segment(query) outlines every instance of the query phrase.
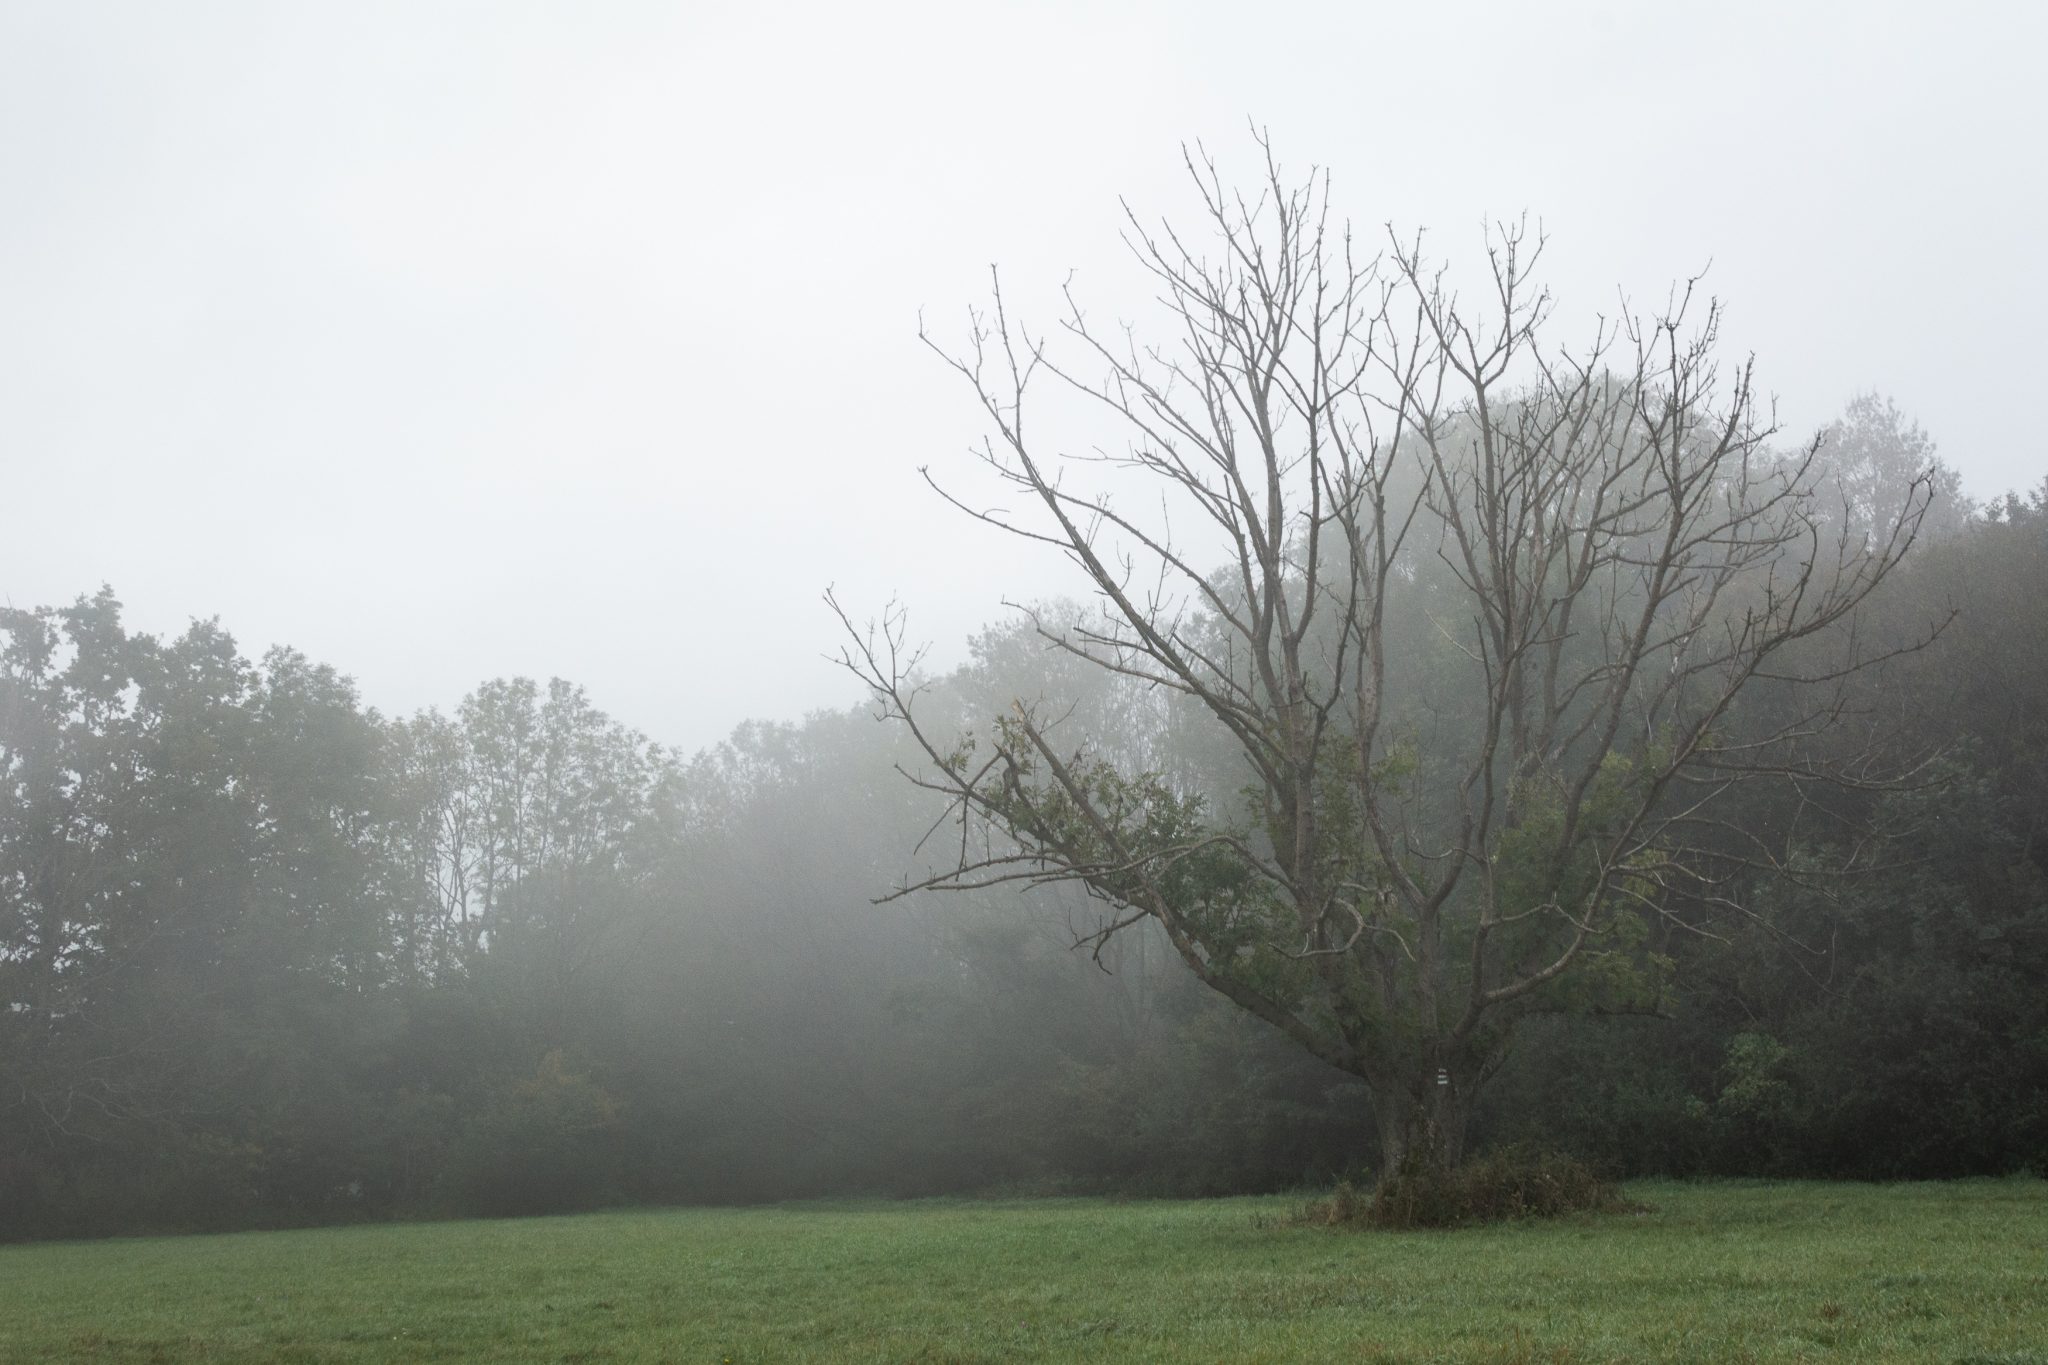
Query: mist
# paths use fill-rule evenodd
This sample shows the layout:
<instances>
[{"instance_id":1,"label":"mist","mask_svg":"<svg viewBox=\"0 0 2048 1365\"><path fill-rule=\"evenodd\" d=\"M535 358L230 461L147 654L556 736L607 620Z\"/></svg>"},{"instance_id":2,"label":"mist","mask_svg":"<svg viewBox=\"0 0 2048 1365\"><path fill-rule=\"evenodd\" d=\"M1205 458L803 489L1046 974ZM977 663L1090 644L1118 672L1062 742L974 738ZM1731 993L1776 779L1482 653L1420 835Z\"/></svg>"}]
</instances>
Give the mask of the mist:
<instances>
[{"instance_id":1,"label":"mist","mask_svg":"<svg viewBox=\"0 0 2048 1365\"><path fill-rule=\"evenodd\" d=\"M1822 677L1838 728L1784 761L1724 834L1782 854L1718 887L1740 915L1646 918L1601 964L1634 995L1541 997L1471 1111L1473 1147L1556 1146L1618 1174L1923 1178L2038 1170L2048 1136L2043 1036L2043 464L2015 409L2039 358L2042 109L2030 67L2048 22L2023 6L1649 14L1623 5L1307 6L1260 28L1223 6L797 7L610 5L91 6L26 3L0 17L0 635L0 1238L47 1237L850 1195L1220 1195L1317 1188L1380 1164L1374 1087L1202 980L1244 944L1196 948L1097 865L964 879L973 839L1011 859L1036 827L966 819L956 779L999 752L1008 718L1046 712L1117 800L1136 790L1265 851L1274 840L1230 728L1076 649L1110 599L1071 544L994 532L1038 510L984 459L1002 415L951 367L995 283L1027 333L1060 337L1064 309L1160 345L1158 286L1124 239L1161 222L1201 226L1200 171L1256 194L1268 146L1289 183L1323 184L1363 255L1418 238L1481 298L1489 233L1526 223L1560 335L1582 337L1695 288L1724 302L1719 373L1756 363L1756 467L1785 468L1831 543L1883 545L1867 593L1797 643L1877 661ZM1490 677L1460 672L1459 578L1414 549L1385 649L1412 749L1418 829L1440 830ZM1124 438L1071 393L1052 404L1048 452L1141 520L1152 492L1128 470L1085 463ZM1800 697L1774 676L1713 728L1761 747L1800 730ZM931 728L906 729L857 653L878 621ZM1809 781L1822 762L1857 774L1822 825ZM1766 598L1791 553L1728 580ZM1213 535L1194 574L1229 564L1230 537Z\"/></svg>"},{"instance_id":2,"label":"mist","mask_svg":"<svg viewBox=\"0 0 2048 1365\"><path fill-rule=\"evenodd\" d=\"M1150 294L1116 242L1120 197L1148 219L1187 211L1178 148L1200 141L1239 179L1255 165L1247 127L1267 128L1291 171L1324 165L1359 232L1427 230L1441 255L1476 260L1482 222L1528 215L1549 233L1548 278L1567 315L1584 321L1696 274L1729 305L1730 355L1754 352L1787 432L1810 436L1864 390L1885 392L1924 425L1976 498L2032 486L2037 470L1998 396L2026 393L2048 278L2030 229L2044 205L2026 166L2045 129L2027 61L2044 21L2027 7L1718 10L1714 24L1620 6L1305 7L1262 27L1220 7L897 7L860 18L834 7L476 5L304 7L12 4L0 19L0 176L14 209L0 220L0 434L9 504L62 512L16 519L0 549L0 591L20 607L116 585L140 627L163 633L218 612L256 652L281 642L343 667L385 712L451 707L485 676L572 676L638 728L694 751L751 717L791 718L858 699L831 664L826 585L864 604L903 594L946 662L1002 602L1061 591L1057 560L991 541L943 510L916 473L965 469L977 414L916 335L951 328L1000 262L1027 318L1050 322L1067 275L1103 318L1140 312Z\"/></svg>"}]
</instances>

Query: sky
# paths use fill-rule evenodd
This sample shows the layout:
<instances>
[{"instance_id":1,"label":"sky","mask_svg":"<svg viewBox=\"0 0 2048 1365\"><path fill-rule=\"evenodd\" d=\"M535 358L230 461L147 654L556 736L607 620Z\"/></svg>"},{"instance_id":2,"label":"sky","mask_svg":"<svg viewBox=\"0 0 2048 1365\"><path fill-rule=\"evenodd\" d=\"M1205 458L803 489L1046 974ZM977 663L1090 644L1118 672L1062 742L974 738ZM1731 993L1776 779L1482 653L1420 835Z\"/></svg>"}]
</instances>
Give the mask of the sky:
<instances>
[{"instance_id":1,"label":"sky","mask_svg":"<svg viewBox=\"0 0 2048 1365\"><path fill-rule=\"evenodd\" d=\"M1923 425L1975 496L2040 484L2048 456L2034 424L2048 313L2048 108L2034 64L2048 45L2048 6L2029 4L1331 3L735 4L0 0L0 600L27 608L113 585L134 629L167 634L216 615L252 656L279 642L342 669L387 714L453 705L487 677L568 677L617 718L685 751L716 742L739 723L857 704L824 590L864 616L899 598L942 667L1003 603L1072 588L1056 558L992 538L925 488L920 466L975 498L973 397L917 337L958 338L996 263L1022 309L1045 320L1065 279L1108 316L1144 305L1118 236L1122 200L1147 218L1186 212L1181 146L1199 141L1234 179L1255 169L1257 124L1289 173L1328 168L1334 204L1365 233L1421 229L1444 256L1476 256L1487 219L1539 220L1561 327L1706 269L1732 355L1752 354L1788 434L1816 430L1860 390L1881 390Z\"/></svg>"}]
</instances>

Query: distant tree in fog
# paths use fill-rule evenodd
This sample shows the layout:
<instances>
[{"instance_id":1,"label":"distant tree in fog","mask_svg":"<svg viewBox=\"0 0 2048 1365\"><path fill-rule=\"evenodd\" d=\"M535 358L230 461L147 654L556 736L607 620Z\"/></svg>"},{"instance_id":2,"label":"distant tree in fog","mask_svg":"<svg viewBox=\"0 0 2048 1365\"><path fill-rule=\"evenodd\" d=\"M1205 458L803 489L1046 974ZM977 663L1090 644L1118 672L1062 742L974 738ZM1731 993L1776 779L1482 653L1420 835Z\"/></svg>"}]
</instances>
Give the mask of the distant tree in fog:
<instances>
[{"instance_id":1,"label":"distant tree in fog","mask_svg":"<svg viewBox=\"0 0 2048 1365\"><path fill-rule=\"evenodd\" d=\"M1973 507L1962 492L1958 473L1939 462L1933 440L1890 399L1876 393L1861 393L1851 400L1842 414L1822 431L1815 514L1835 518L1874 537L1890 538L1900 520L1920 506L1911 495L1917 484L1927 492L1919 526L1920 535L1931 540L1947 540L1964 530Z\"/></svg>"}]
</instances>

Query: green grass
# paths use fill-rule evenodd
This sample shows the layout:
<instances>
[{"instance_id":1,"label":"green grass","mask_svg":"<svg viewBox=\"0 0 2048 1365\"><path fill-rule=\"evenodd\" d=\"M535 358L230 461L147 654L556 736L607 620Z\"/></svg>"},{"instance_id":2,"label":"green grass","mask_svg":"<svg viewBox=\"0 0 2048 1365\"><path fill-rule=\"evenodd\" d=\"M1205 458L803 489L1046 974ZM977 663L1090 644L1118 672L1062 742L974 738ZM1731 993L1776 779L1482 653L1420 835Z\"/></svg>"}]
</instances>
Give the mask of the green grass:
<instances>
[{"instance_id":1,"label":"green grass","mask_svg":"<svg viewBox=\"0 0 2048 1365\"><path fill-rule=\"evenodd\" d=\"M1929 1361L2048 1365L2048 1182L2010 1181L1891 1187L1764 1184L1630 1186L1654 1213L1432 1233L1343 1232L1285 1224L1298 1200L1117 1203L1087 1200L822 1204L0 1247L0 1360L183 1361L1069 1361Z\"/></svg>"}]
</instances>

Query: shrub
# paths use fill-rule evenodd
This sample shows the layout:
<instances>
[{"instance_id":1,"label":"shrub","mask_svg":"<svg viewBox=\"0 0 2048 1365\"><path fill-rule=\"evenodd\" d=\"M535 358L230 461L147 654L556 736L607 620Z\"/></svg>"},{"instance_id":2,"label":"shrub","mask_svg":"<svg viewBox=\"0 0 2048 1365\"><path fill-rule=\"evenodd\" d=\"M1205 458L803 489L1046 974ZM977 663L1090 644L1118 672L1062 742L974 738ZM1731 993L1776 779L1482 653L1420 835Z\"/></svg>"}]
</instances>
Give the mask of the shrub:
<instances>
[{"instance_id":1,"label":"shrub","mask_svg":"<svg viewBox=\"0 0 2048 1365\"><path fill-rule=\"evenodd\" d=\"M1614 1185L1574 1158L1507 1147L1449 1169L1424 1159L1410 1159L1397 1174L1368 1193L1349 1182L1340 1183L1332 1194L1307 1206L1301 1221L1319 1225L1372 1226L1395 1229L1436 1228L1586 1212L1632 1212L1644 1207L1624 1198Z\"/></svg>"},{"instance_id":2,"label":"shrub","mask_svg":"<svg viewBox=\"0 0 2048 1365\"><path fill-rule=\"evenodd\" d=\"M557 1049L544 1055L533 1073L501 1087L468 1122L450 1154L441 1182L452 1210L486 1216L520 1216L594 1208L613 1199L617 1180L615 1143L622 1109L616 1100Z\"/></svg>"}]
</instances>

